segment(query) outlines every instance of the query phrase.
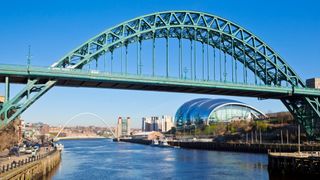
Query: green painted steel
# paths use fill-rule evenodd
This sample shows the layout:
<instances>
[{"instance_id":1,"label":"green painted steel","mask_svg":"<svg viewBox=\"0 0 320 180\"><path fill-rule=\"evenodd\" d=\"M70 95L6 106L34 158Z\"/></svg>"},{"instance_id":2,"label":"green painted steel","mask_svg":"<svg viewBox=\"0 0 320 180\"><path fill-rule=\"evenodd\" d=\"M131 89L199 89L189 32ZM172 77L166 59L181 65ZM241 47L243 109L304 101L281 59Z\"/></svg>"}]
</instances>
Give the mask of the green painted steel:
<instances>
[{"instance_id":1,"label":"green painted steel","mask_svg":"<svg viewBox=\"0 0 320 180\"><path fill-rule=\"evenodd\" d=\"M6 100L1 106L0 115L3 120L2 124L5 124L14 119L18 116L37 99L60 80L54 78L74 78L72 69L77 69L81 70L92 62L96 62L96 69L98 66L98 62L103 56L104 62L104 69L106 69L106 62L105 57L107 53L111 54L111 74L105 77L113 76L114 52L119 48L125 47L125 74L124 81L138 80L140 79L128 74L128 47L130 44L137 43L136 75L144 80L144 75L142 71L142 61L143 57L142 50L144 41L153 40L152 45L152 80L156 82L161 81L162 83L169 82L172 68L168 65L174 60L169 58L169 50L172 46L168 39L186 39L190 41L190 80L186 81L186 73L187 69L185 67L185 78L182 77L182 50L183 44L179 42L179 77L176 83L185 83L185 86L195 83L202 85L214 86L219 82L216 82L216 73L220 74L220 83L222 88L235 87L235 91L241 94L241 90L245 90L244 86L238 86L238 65L242 63L243 69L243 82L253 90L259 92L274 91L274 93L281 93L285 88L290 95L278 97L285 105L305 129L310 138L320 137L320 107L318 90L308 89L303 81L284 59L279 56L273 49L252 33L240 26L232 22L217 16L205 13L192 11L168 11L155 13L139 17L125 22L111 28L97 35L69 53L51 66L47 73L43 70L43 76L49 76L50 78L46 80L35 77L42 74L36 74L27 82L27 86L19 93L11 99ZM166 42L165 62L166 66L165 71L165 80L156 78L155 70L158 70L155 61L155 50L156 46L155 39L164 38ZM213 71L214 83L206 82L204 73L205 69L204 65L205 54L204 45L207 45L207 70ZM231 71L232 81L231 86L227 80L227 70L228 64L227 55L231 57ZM197 42L202 44L201 52L202 56L201 60L197 62ZM201 82L199 82L197 68L197 63L201 64L202 59L202 63ZM209 47L213 49L213 61L211 66L209 62ZM254 85L248 85L248 81L251 77L254 81ZM12 67L13 73L22 73L18 71L14 72L18 67ZM248 69L253 73L253 77L248 76ZM211 78L208 71L208 76L207 81ZM51 76L53 72L58 73L54 76ZM216 48L220 52L216 55ZM215 71L217 66L220 72ZM56 75L61 72L62 76ZM258 85L263 82L263 86ZM172 87L176 84L170 84Z\"/></svg>"},{"instance_id":2,"label":"green painted steel","mask_svg":"<svg viewBox=\"0 0 320 180\"><path fill-rule=\"evenodd\" d=\"M14 83L23 83L30 78L34 78L39 81L45 81L48 79L52 79L56 81L67 81L65 80L84 82L123 82L151 84L155 84L164 85L170 87L179 86L199 88L217 88L227 90L233 90L238 93L233 94L237 97L241 91L245 91L258 92L266 94L270 93L277 99L288 96L293 97L300 96L316 97L320 96L320 89L293 87L284 87L278 86L276 87L268 85L260 85L240 83L213 81L192 80L176 78L168 78L165 76L160 77L146 76L147 75L142 76L135 74L127 74L115 73L101 72L93 70L70 69L62 68L44 67L12 65L0 65L0 79L3 77L10 77L13 84ZM56 84L59 86L72 86L68 84ZM167 91L171 91L169 88Z\"/></svg>"}]
</instances>

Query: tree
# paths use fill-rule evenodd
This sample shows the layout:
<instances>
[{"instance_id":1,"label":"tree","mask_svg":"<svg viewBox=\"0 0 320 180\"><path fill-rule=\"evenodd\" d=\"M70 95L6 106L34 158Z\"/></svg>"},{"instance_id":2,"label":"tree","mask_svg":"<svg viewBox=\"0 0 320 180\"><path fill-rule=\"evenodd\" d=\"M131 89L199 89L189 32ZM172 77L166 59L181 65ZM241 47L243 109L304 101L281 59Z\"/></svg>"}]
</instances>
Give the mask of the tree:
<instances>
[{"instance_id":1,"label":"tree","mask_svg":"<svg viewBox=\"0 0 320 180\"><path fill-rule=\"evenodd\" d=\"M256 121L255 124L256 129L261 129L261 131L266 131L268 128L268 124L264 121Z\"/></svg>"}]
</instances>

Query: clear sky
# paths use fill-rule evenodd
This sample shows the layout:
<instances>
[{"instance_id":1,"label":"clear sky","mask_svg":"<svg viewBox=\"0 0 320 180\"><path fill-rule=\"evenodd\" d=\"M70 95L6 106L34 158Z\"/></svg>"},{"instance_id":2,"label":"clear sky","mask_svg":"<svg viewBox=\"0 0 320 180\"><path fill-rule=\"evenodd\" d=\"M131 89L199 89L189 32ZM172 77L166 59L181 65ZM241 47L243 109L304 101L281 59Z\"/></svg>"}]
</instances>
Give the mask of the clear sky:
<instances>
[{"instance_id":1,"label":"clear sky","mask_svg":"<svg viewBox=\"0 0 320 180\"><path fill-rule=\"evenodd\" d=\"M288 62L303 79L319 76L320 58L320 15L319 11L320 1L316 0L269 0L265 1L259 0L225 1L219 0L121 0L117 1L99 0L78 0L74 1L58 0L51 1L37 0L30 1L10 0L12 1L0 1L0 64L26 64L28 45L32 45L32 65L49 66L65 54L95 35L110 27L135 17L154 12L168 10L191 10L207 12L233 21L249 30L266 42ZM68 88L54 87L27 110L21 117L28 122L44 122L57 125L61 124L77 113L86 112L96 113L114 126L118 116L132 116L134 127L140 127L141 117L145 116L166 114L173 115L179 106L186 101L194 98L203 97L219 98L222 96L213 96L177 93L169 93L83 88ZM230 97L254 106L265 112L286 110L279 100L267 100L259 101L255 98L248 98ZM70 124L95 125L102 125L98 119L84 115ZM14 93L22 86L13 86ZM3 84L0 89L3 95Z\"/></svg>"}]
</instances>

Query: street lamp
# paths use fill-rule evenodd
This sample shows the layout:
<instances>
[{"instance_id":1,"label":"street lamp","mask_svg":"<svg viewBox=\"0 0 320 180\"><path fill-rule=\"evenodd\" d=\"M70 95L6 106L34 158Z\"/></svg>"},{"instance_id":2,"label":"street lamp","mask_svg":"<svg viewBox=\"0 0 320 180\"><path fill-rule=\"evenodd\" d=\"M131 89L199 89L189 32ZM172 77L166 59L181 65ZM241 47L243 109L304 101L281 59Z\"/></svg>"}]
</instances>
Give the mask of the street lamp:
<instances>
[{"instance_id":1,"label":"street lamp","mask_svg":"<svg viewBox=\"0 0 320 180\"><path fill-rule=\"evenodd\" d=\"M31 55L31 47L29 44L28 49L27 62L27 68L28 74L29 72L31 61L32 56Z\"/></svg>"}]
</instances>

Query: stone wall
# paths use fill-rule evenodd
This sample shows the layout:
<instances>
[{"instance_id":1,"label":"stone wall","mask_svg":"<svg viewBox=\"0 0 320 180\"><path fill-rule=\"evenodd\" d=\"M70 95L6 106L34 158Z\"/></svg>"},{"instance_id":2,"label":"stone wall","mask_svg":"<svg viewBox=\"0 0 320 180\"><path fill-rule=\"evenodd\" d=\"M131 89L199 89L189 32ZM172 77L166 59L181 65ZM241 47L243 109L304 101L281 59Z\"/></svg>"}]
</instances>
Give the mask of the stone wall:
<instances>
[{"instance_id":1,"label":"stone wall","mask_svg":"<svg viewBox=\"0 0 320 180\"><path fill-rule=\"evenodd\" d=\"M35 179L39 179L45 177L50 172L60 163L61 157L61 152L57 150L55 150L46 155L38 156L37 156L31 159L30 158L25 161L19 161L19 162L15 164L11 164L2 169L0 173L0 179L24 179L28 180Z\"/></svg>"},{"instance_id":2,"label":"stone wall","mask_svg":"<svg viewBox=\"0 0 320 180\"><path fill-rule=\"evenodd\" d=\"M299 153L269 153L268 156L268 166L269 178L272 179L319 179L320 173L319 168L320 170L320 159L319 152L303 152Z\"/></svg>"}]
</instances>

